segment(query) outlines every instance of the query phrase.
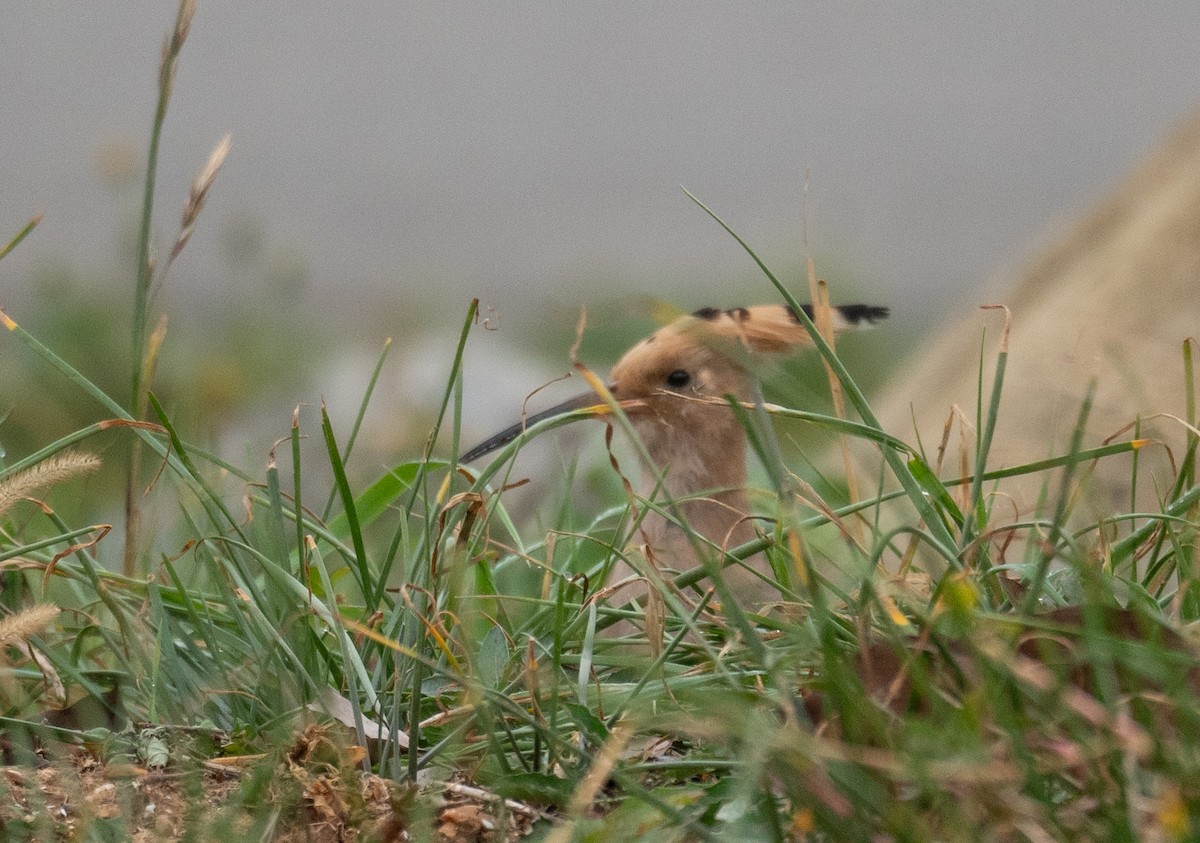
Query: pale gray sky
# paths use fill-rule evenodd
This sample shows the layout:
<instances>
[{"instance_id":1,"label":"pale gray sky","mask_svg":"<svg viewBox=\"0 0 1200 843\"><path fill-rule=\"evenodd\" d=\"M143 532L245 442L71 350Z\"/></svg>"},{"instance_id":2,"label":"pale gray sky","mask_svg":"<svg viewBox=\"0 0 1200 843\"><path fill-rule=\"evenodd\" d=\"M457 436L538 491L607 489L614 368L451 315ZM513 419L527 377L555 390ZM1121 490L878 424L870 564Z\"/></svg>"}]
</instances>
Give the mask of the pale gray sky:
<instances>
[{"instance_id":1,"label":"pale gray sky","mask_svg":"<svg viewBox=\"0 0 1200 843\"><path fill-rule=\"evenodd\" d=\"M469 294L502 306L512 294L552 291L559 301L594 297L600 281L622 290L651 278L690 279L696 304L731 302L712 291L727 277L749 275L747 259L678 189L684 184L720 212L772 261L784 266L796 256L804 173L810 170L809 227L818 251L845 256L880 302L929 304L963 296L1055 219L1085 208L1200 100L1200 6L1182 3L1081 2L965 4L680 2L637 4L311 2L199 0L166 131L159 197L162 228L173 227L188 183L222 133L233 132L233 151L174 283L222 286L218 221L245 214L262 219L271 240L295 246L309 258L315 283L445 291L449 323L457 322ZM64 257L86 264L109 258L120 209L95 177L95 151L115 138L146 142L159 46L174 16L174 3L8 4L0 36L0 238L38 211L47 213L41 229L0 267L0 284L7 285L41 263Z\"/></svg>"}]
</instances>

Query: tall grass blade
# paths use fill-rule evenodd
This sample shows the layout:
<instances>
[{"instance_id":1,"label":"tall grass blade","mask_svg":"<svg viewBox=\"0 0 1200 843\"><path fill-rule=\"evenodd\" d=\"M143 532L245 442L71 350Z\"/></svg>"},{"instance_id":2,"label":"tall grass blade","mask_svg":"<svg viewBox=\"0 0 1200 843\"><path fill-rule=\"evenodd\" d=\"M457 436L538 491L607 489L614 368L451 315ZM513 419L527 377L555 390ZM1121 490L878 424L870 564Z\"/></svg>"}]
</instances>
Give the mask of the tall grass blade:
<instances>
[{"instance_id":1,"label":"tall grass blade","mask_svg":"<svg viewBox=\"0 0 1200 843\"><path fill-rule=\"evenodd\" d=\"M370 401L392 344L390 337L385 340L383 348L377 360L360 403L343 452L341 458L343 465L348 463ZM336 496L336 489L331 489L322 516L322 520L328 521Z\"/></svg>"},{"instance_id":2,"label":"tall grass blade","mask_svg":"<svg viewBox=\"0 0 1200 843\"><path fill-rule=\"evenodd\" d=\"M341 498L345 520L352 541L358 584L363 596L368 613L375 611L381 598L385 582L381 577L377 582L371 573L362 532L362 526L358 518L355 500L351 490L326 407L322 402L321 410L322 430L337 489Z\"/></svg>"},{"instance_id":3,"label":"tall grass blade","mask_svg":"<svg viewBox=\"0 0 1200 843\"><path fill-rule=\"evenodd\" d=\"M0 259L2 259L14 250L42 220L43 215L39 213L32 217L28 223L2 247L0 247Z\"/></svg>"},{"instance_id":4,"label":"tall grass blade","mask_svg":"<svg viewBox=\"0 0 1200 843\"><path fill-rule=\"evenodd\" d=\"M1024 613L1032 613L1038 605L1050 565L1057 555L1060 540L1063 536L1065 524L1072 498L1074 478L1086 425L1091 409L1095 391L1095 381L1091 381L1088 386L1073 433L1068 454L1068 461L1064 467L1054 514L1050 526L1050 532L1044 541L1044 546L1022 603Z\"/></svg>"},{"instance_id":5,"label":"tall grass blade","mask_svg":"<svg viewBox=\"0 0 1200 843\"><path fill-rule=\"evenodd\" d=\"M984 518L985 514L982 486L997 421L1008 357L1011 322L1011 314L1007 308L999 305L987 305L983 309L1004 309L1005 319L986 415L978 419L978 434L973 477L970 492L971 505L963 522L963 528L960 534L960 549L964 549L973 542L985 526Z\"/></svg>"},{"instance_id":6,"label":"tall grass blade","mask_svg":"<svg viewBox=\"0 0 1200 843\"><path fill-rule=\"evenodd\" d=\"M871 427L882 429L863 394L845 367L792 294L740 236L714 212L685 188L684 193L712 218L741 245L796 314L798 320L808 331L821 357L836 374L847 396L864 422ZM904 488L917 511L929 522L934 540L943 547L942 558L957 558L952 549L956 547L954 539L941 523L924 497L922 491L902 460L889 449L884 449L883 454L894 475Z\"/></svg>"},{"instance_id":7,"label":"tall grass blade","mask_svg":"<svg viewBox=\"0 0 1200 843\"><path fill-rule=\"evenodd\" d=\"M137 261L132 315L129 412L131 417L140 420L145 416L147 383L142 380L147 372L147 331L150 321L149 296L154 274L154 260L152 252L152 221L160 143L180 53L187 36L195 9L193 0L180 0L172 33L166 38L158 75L157 98L148 149L136 255ZM126 479L125 500L126 525L123 571L132 576L137 563L140 516L139 498L141 451L140 439L131 441Z\"/></svg>"}]
</instances>

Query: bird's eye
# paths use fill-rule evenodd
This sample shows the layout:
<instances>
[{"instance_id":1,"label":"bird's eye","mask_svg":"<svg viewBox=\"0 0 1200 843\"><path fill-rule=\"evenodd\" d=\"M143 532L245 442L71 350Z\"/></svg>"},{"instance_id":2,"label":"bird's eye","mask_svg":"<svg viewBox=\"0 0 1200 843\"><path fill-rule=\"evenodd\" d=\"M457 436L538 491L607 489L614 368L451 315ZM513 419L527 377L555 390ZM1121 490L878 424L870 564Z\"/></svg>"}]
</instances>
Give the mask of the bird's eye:
<instances>
[{"instance_id":1,"label":"bird's eye","mask_svg":"<svg viewBox=\"0 0 1200 843\"><path fill-rule=\"evenodd\" d=\"M666 383L673 388L680 388L685 386L691 381L691 376L688 371L681 369L677 369L669 374L666 379Z\"/></svg>"}]
</instances>

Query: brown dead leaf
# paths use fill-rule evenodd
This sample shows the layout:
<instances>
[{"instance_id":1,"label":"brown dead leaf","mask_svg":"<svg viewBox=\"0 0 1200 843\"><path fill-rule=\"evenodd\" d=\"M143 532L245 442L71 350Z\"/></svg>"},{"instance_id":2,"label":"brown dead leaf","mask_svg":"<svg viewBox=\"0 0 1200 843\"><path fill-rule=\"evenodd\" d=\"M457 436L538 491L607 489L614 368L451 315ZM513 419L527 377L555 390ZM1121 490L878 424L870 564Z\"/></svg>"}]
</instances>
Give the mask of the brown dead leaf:
<instances>
[{"instance_id":1,"label":"brown dead leaf","mask_svg":"<svg viewBox=\"0 0 1200 843\"><path fill-rule=\"evenodd\" d=\"M464 804L445 808L439 815L438 834L445 843L472 843L482 840L494 823L480 806L473 804Z\"/></svg>"}]
</instances>

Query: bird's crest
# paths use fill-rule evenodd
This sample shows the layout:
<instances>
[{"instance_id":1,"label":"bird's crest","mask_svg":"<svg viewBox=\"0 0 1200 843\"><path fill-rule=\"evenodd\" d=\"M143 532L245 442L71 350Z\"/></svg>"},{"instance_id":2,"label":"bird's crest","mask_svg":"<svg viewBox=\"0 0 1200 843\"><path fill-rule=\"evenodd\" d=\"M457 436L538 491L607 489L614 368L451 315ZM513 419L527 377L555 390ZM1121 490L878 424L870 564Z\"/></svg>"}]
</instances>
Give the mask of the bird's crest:
<instances>
[{"instance_id":1,"label":"bird's crest","mask_svg":"<svg viewBox=\"0 0 1200 843\"><path fill-rule=\"evenodd\" d=\"M704 330L718 336L741 341L750 350L768 352L782 352L792 347L811 344L811 336L796 313L786 305L768 304L722 310L715 308L702 308L672 324L682 330ZM887 308L867 305L847 305L830 307L834 330L869 327L886 318L889 312ZM813 319L812 305L802 305L808 318Z\"/></svg>"},{"instance_id":2,"label":"bird's crest","mask_svg":"<svg viewBox=\"0 0 1200 843\"><path fill-rule=\"evenodd\" d=\"M769 304L726 309L704 308L677 318L631 348L614 367L612 377L616 383L624 382L627 389L635 382L651 384L674 371L701 365L704 358L721 358L739 368L750 369L749 353L779 353L812 345L811 335L791 308L785 305ZM866 305L831 306L833 328L837 331L871 326L887 317L888 308ZM803 305L805 312L812 318L811 306Z\"/></svg>"}]
</instances>

